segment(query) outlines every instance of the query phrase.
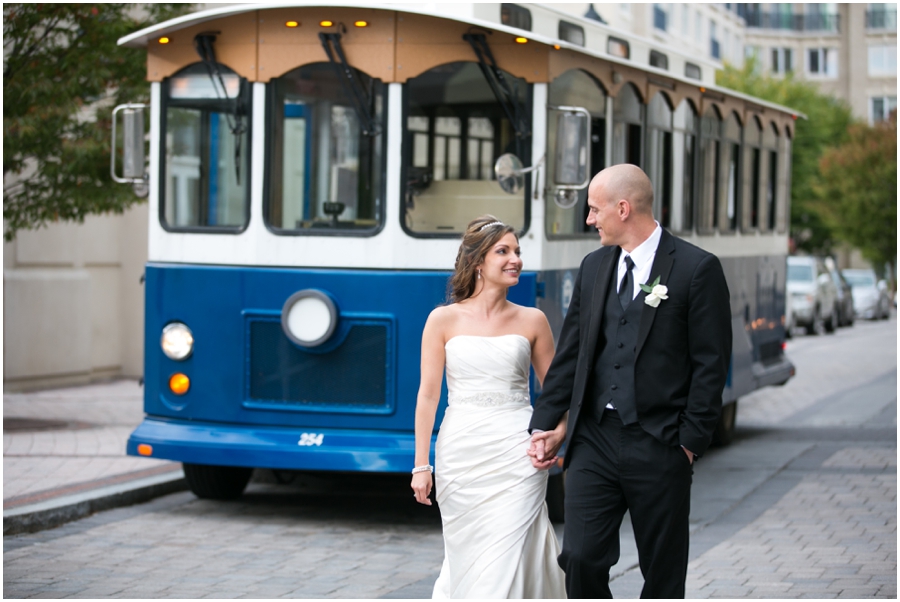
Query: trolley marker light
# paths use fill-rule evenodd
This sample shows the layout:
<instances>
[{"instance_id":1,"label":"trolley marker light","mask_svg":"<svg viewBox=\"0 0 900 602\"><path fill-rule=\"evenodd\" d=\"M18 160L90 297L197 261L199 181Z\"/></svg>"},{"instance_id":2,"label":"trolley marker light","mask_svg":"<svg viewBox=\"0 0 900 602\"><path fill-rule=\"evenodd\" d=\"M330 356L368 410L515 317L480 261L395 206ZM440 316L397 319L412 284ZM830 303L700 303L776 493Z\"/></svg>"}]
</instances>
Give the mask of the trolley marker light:
<instances>
[{"instance_id":1,"label":"trolley marker light","mask_svg":"<svg viewBox=\"0 0 900 602\"><path fill-rule=\"evenodd\" d=\"M516 37L515 40L516 43L521 44L526 44L528 41L528 39L524 37Z\"/></svg>"},{"instance_id":2,"label":"trolley marker light","mask_svg":"<svg viewBox=\"0 0 900 602\"><path fill-rule=\"evenodd\" d=\"M320 27L332 27L334 24L334 22L329 20L324 20L319 22Z\"/></svg>"},{"instance_id":3,"label":"trolley marker light","mask_svg":"<svg viewBox=\"0 0 900 602\"><path fill-rule=\"evenodd\" d=\"M299 22L294 20L290 20L285 23L285 27L291 28L295 28L299 26Z\"/></svg>"},{"instance_id":4,"label":"trolley marker light","mask_svg":"<svg viewBox=\"0 0 900 602\"><path fill-rule=\"evenodd\" d=\"M168 37L160 37L158 41L159 44L167 44L170 42L170 38Z\"/></svg>"},{"instance_id":5,"label":"trolley marker light","mask_svg":"<svg viewBox=\"0 0 900 602\"><path fill-rule=\"evenodd\" d=\"M137 447L137 451L139 455L144 456L152 456L152 446L148 444L139 444Z\"/></svg>"},{"instance_id":6,"label":"trolley marker light","mask_svg":"<svg viewBox=\"0 0 900 602\"><path fill-rule=\"evenodd\" d=\"M354 22L355 27L362 28L366 27L370 24L366 21L362 20L359 20Z\"/></svg>"},{"instance_id":7,"label":"trolley marker light","mask_svg":"<svg viewBox=\"0 0 900 602\"><path fill-rule=\"evenodd\" d=\"M170 359L177 361L181 361L187 359L192 354L194 340L190 329L184 324L180 322L172 322L163 327L160 343L163 353Z\"/></svg>"},{"instance_id":8,"label":"trolley marker light","mask_svg":"<svg viewBox=\"0 0 900 602\"><path fill-rule=\"evenodd\" d=\"M183 395L187 393L190 388L190 380L188 376L182 373L174 373L169 380L169 387L172 392L177 395Z\"/></svg>"},{"instance_id":9,"label":"trolley marker light","mask_svg":"<svg viewBox=\"0 0 900 602\"><path fill-rule=\"evenodd\" d=\"M308 348L320 345L328 340L334 332L337 325L338 317L337 309L331 298L323 292L313 289L306 289L295 293L288 298L282 309L282 327L287 337L297 345Z\"/></svg>"}]
</instances>

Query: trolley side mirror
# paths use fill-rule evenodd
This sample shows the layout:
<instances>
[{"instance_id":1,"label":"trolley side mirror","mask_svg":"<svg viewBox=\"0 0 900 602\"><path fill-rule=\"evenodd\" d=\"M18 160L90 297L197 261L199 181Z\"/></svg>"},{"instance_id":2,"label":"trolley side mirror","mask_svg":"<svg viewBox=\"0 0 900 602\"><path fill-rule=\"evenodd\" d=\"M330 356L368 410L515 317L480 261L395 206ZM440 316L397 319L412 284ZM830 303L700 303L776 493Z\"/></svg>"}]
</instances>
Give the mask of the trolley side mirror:
<instances>
[{"instance_id":1,"label":"trolley side mirror","mask_svg":"<svg viewBox=\"0 0 900 602\"><path fill-rule=\"evenodd\" d=\"M517 194L525 187L525 175L539 169L543 164L544 160L543 156L536 164L530 167L525 167L519 157L512 153L505 153L498 158L494 166L494 174L501 189L510 194Z\"/></svg>"},{"instance_id":2,"label":"trolley side mirror","mask_svg":"<svg viewBox=\"0 0 900 602\"><path fill-rule=\"evenodd\" d=\"M572 207L577 202L578 192L589 185L591 176L589 168L591 159L590 155L591 115L586 108L571 106L548 106L549 110L556 113L554 147L554 165L550 195L556 204L563 208Z\"/></svg>"},{"instance_id":3,"label":"trolley side mirror","mask_svg":"<svg viewBox=\"0 0 900 602\"><path fill-rule=\"evenodd\" d=\"M111 148L111 177L115 182L133 185L138 196L147 196L147 175L145 171L145 156L144 111L148 105L137 103L116 106L112 113ZM117 172L118 138L117 129L119 118L122 122L122 172L121 177Z\"/></svg>"}]
</instances>

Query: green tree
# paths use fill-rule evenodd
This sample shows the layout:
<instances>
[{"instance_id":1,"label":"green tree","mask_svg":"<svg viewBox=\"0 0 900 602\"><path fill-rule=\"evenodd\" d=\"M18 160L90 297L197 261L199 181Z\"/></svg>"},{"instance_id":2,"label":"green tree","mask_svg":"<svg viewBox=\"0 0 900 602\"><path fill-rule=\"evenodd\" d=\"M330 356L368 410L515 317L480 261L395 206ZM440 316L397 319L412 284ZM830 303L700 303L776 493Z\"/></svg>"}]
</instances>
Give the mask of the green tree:
<instances>
[{"instance_id":1,"label":"green tree","mask_svg":"<svg viewBox=\"0 0 900 602\"><path fill-rule=\"evenodd\" d=\"M4 239L12 240L20 229L36 229L51 221L68 220L82 221L87 214L120 212L139 200L128 187L114 184L109 176L111 107L118 103L147 101L146 51L116 46L119 38L152 23L189 11L190 4L97 4L5 4L3 8L4 58L3 107L4 129L3 162Z\"/></svg>"},{"instance_id":2,"label":"green tree","mask_svg":"<svg viewBox=\"0 0 900 602\"><path fill-rule=\"evenodd\" d=\"M849 129L849 138L843 145L827 150L820 160L822 179L818 192L834 223L836 235L841 239L858 248L867 259L880 270L887 262L894 264L897 253L897 117L895 111L889 121L877 124L873 127L863 124L856 124Z\"/></svg>"},{"instance_id":3,"label":"green tree","mask_svg":"<svg viewBox=\"0 0 900 602\"><path fill-rule=\"evenodd\" d=\"M792 108L806 115L808 119L797 118L792 147L792 176L790 228L791 236L798 248L813 254L829 254L836 239L827 211L816 193L817 187L821 180L820 159L828 148L839 145L846 140L848 127L853 121L851 110L847 104L833 97L820 93L813 84L795 81L790 73L780 79L759 74L757 62L749 58L741 69L728 65L717 74L717 84L766 100Z\"/></svg>"}]
</instances>

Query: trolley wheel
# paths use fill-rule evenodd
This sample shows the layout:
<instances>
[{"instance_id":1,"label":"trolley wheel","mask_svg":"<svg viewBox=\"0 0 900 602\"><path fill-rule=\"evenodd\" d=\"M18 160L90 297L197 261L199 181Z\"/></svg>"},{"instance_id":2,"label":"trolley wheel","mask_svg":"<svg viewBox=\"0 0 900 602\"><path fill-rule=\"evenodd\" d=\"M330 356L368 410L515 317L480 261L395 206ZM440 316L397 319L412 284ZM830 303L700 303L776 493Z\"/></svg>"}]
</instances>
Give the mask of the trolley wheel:
<instances>
[{"instance_id":1,"label":"trolley wheel","mask_svg":"<svg viewBox=\"0 0 900 602\"><path fill-rule=\"evenodd\" d=\"M727 446L734 440L735 431L737 408L737 399L734 402L723 405L719 421L714 432L712 441L713 445L720 446Z\"/></svg>"},{"instance_id":2,"label":"trolley wheel","mask_svg":"<svg viewBox=\"0 0 900 602\"><path fill-rule=\"evenodd\" d=\"M203 465L183 463L183 470L190 489L199 498L222 500L228 500L240 497L247 485L253 472L253 468Z\"/></svg>"},{"instance_id":3,"label":"trolley wheel","mask_svg":"<svg viewBox=\"0 0 900 602\"><path fill-rule=\"evenodd\" d=\"M564 474L561 473L557 474L552 474L549 476L546 494L546 500L548 508L548 512L551 522L558 523L564 522L565 479Z\"/></svg>"}]
</instances>

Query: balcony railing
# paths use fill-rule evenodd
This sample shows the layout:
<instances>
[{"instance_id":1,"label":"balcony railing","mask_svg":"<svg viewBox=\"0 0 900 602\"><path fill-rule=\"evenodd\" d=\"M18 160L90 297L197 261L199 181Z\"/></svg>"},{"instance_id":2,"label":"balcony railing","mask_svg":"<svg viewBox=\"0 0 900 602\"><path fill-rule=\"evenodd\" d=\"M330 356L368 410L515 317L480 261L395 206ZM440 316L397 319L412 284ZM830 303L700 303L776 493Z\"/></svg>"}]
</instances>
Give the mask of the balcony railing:
<instances>
[{"instance_id":1,"label":"balcony railing","mask_svg":"<svg viewBox=\"0 0 900 602\"><path fill-rule=\"evenodd\" d=\"M799 14L764 12L749 12L745 19L748 27L782 30L816 32L840 32L840 14Z\"/></svg>"},{"instance_id":2,"label":"balcony railing","mask_svg":"<svg viewBox=\"0 0 900 602\"><path fill-rule=\"evenodd\" d=\"M897 31L897 14L896 9L891 11L885 10L866 11L866 29L879 29Z\"/></svg>"}]
</instances>

